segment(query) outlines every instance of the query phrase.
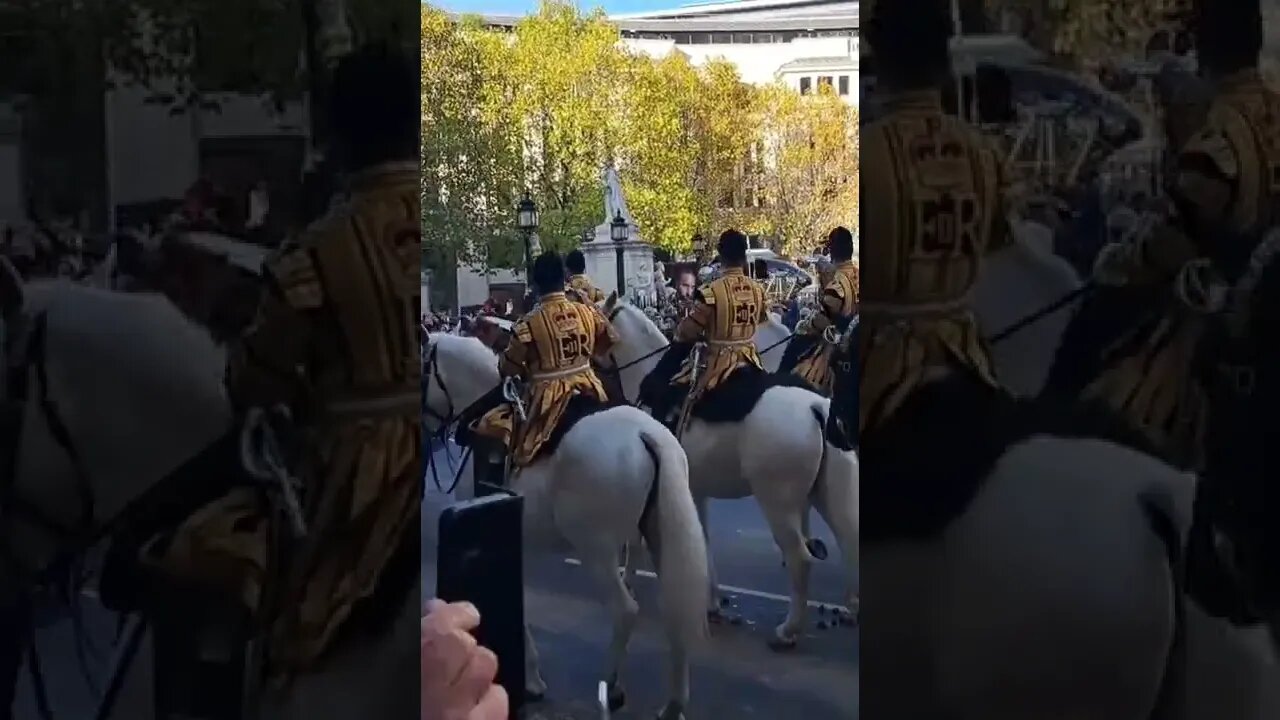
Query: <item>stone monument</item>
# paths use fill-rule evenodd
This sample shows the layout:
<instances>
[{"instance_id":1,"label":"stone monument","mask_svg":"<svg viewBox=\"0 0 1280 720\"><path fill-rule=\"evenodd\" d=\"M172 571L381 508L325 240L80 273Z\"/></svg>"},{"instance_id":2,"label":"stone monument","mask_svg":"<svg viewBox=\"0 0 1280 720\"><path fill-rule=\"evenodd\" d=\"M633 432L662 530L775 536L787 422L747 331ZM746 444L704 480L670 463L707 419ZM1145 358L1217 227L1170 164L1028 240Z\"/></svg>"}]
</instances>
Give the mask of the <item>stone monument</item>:
<instances>
[{"instance_id":1,"label":"stone monument","mask_svg":"<svg viewBox=\"0 0 1280 720\"><path fill-rule=\"evenodd\" d=\"M587 274L598 287L607 294L619 289L617 279L617 247L622 247L623 275L627 287L621 289L621 294L630 297L636 294L649 294L653 289L653 247L643 240L625 201L619 176L615 168L609 165L602 172L605 216L604 221L595 227L590 241L580 246L586 260ZM619 215L628 226L628 240L618 243L612 240L611 227L613 220Z\"/></svg>"}]
</instances>

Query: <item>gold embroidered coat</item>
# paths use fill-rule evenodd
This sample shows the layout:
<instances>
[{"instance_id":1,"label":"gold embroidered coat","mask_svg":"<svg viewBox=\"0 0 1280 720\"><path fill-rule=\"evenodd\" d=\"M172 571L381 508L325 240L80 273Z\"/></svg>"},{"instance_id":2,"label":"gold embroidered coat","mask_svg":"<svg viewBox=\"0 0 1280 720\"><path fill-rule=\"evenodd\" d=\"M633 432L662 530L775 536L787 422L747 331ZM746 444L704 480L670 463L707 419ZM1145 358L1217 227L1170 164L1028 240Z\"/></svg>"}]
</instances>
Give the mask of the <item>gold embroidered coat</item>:
<instances>
[{"instance_id":1,"label":"gold embroidered coat","mask_svg":"<svg viewBox=\"0 0 1280 720\"><path fill-rule=\"evenodd\" d=\"M604 301L607 297L584 273L570 276L567 285L568 294L581 301L593 304Z\"/></svg>"},{"instance_id":2,"label":"gold embroidered coat","mask_svg":"<svg viewBox=\"0 0 1280 720\"><path fill-rule=\"evenodd\" d=\"M724 270L721 277L697 289L692 310L677 326L674 336L677 342L705 341L706 345L705 367L692 390L689 403L705 392L719 386L734 370L747 365L764 368L753 340L758 327L768 321L768 300L760 284L746 275L742 269L730 267ZM671 382L678 385L689 384L693 374L694 357L691 353Z\"/></svg>"},{"instance_id":3,"label":"gold embroidered coat","mask_svg":"<svg viewBox=\"0 0 1280 720\"><path fill-rule=\"evenodd\" d=\"M281 595L270 638L275 672L307 669L322 654L357 601L372 594L383 570L405 534L418 532L421 472L419 303L420 285L420 190L417 161L378 165L352 177L352 200L306 230L296 245L266 262L268 288L254 324L230 351L226 386L236 407L288 405L307 446L298 472L306 487L304 499L310 532L293 551L283 577L270 578ZM260 609L268 559L266 512L256 491L237 489L188 518L157 562L162 569L237 597L252 611Z\"/></svg>"},{"instance_id":4,"label":"gold embroidered coat","mask_svg":"<svg viewBox=\"0 0 1280 720\"><path fill-rule=\"evenodd\" d=\"M820 300L820 312L814 314L807 329L811 333L821 336L827 327L833 326L838 330L843 330L857 312L859 293L859 279L857 262L851 260L836 265L834 278L823 289ZM830 363L835 347L823 339L800 357L794 372L827 396L831 395L834 380Z\"/></svg>"},{"instance_id":5,"label":"gold embroidered coat","mask_svg":"<svg viewBox=\"0 0 1280 720\"><path fill-rule=\"evenodd\" d=\"M523 401L528 419L518 422L513 409L505 404L481 417L474 428L477 433L500 440L511 449L513 466L520 467L528 466L559 424L573 394L584 394L604 402L607 394L589 361L606 353L619 338L611 325L595 305L569 300L564 292L555 292L542 297L537 307L513 326L512 340L498 362L501 377L515 376L525 381Z\"/></svg>"},{"instance_id":6,"label":"gold embroidered coat","mask_svg":"<svg viewBox=\"0 0 1280 720\"><path fill-rule=\"evenodd\" d=\"M969 368L986 381L995 384L990 358L965 298L977 279L983 256L1009 241L1001 197L1003 183L999 154L979 131L944 113L939 92L922 91L901 94L888 100L884 117L862 127L861 152L863 173L878 180L863 185L861 230L867 258L860 268L860 433L879 424L896 410L932 367L960 365Z\"/></svg>"},{"instance_id":7,"label":"gold embroidered coat","mask_svg":"<svg viewBox=\"0 0 1280 720\"><path fill-rule=\"evenodd\" d=\"M1139 243L1131 276L1134 282L1169 283L1189 261L1214 253L1213 247L1199 246L1191 237L1198 232L1211 241L1217 228L1237 237L1256 239L1276 222L1280 199L1280 97L1266 87L1256 69L1225 78L1209 108L1204 125L1178 153L1172 193L1179 198L1186 213L1183 226L1162 226ZM1084 393L1105 402L1146 433L1173 460L1191 468L1200 464L1207 412L1205 391L1196 375L1194 359L1207 322L1202 313L1174 303L1152 332L1138 343L1136 350L1111 365Z\"/></svg>"}]
</instances>

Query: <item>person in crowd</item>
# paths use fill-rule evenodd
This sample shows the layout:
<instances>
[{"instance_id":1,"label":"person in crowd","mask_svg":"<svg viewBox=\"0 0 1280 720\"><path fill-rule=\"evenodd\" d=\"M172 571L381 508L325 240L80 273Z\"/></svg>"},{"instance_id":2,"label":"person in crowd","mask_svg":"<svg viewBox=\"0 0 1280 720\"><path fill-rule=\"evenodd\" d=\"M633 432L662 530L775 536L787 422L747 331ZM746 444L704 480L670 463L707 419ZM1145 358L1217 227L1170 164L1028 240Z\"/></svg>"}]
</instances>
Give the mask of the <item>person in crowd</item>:
<instances>
[{"instance_id":1,"label":"person in crowd","mask_svg":"<svg viewBox=\"0 0 1280 720\"><path fill-rule=\"evenodd\" d=\"M233 488L192 513L171 533L161 529L156 540L145 544L145 561L180 585L218 589L200 595L228 599L235 607L210 607L208 616L225 618L246 611L274 619L266 631L273 678L313 669L360 602L373 594L389 565L417 552L421 471L420 337L413 319L419 290L419 73L417 63L393 50L371 44L342 58L333 73L330 109L335 152L350 172L351 200L340 214L328 216L309 227L294 247L264 264L266 287L253 324L228 350L227 393L238 414L254 408L289 407L297 425L291 433L302 439L292 471L303 481L308 540L284 567L269 573L260 560L276 552L272 538L289 532L271 530L272 511L259 490L226 481Z\"/></svg>"},{"instance_id":2,"label":"person in crowd","mask_svg":"<svg viewBox=\"0 0 1280 720\"><path fill-rule=\"evenodd\" d=\"M513 466L518 470L532 463L570 410L571 401L605 403L605 390L591 363L593 359L605 356L619 337L596 305L571 301L565 296L565 268L560 256L552 250L539 256L534 262L533 279L539 294L539 302L532 312L515 323L510 343L501 356L498 370L502 376L519 378L526 383L524 403L528 417L518 423L511 407L502 405L485 413L475 425L474 433L499 441L509 449Z\"/></svg>"},{"instance_id":3,"label":"person in crowd","mask_svg":"<svg viewBox=\"0 0 1280 720\"><path fill-rule=\"evenodd\" d=\"M746 275L748 242L745 234L733 229L723 232L717 244L722 267L720 277L697 290L691 312L677 326L673 346L663 357L641 390L642 398L653 410L654 417L671 424L671 411L679 404L681 409L673 424L677 433L696 404L740 370L749 367L763 371L763 364L753 341L757 328L768 320L768 304L763 287ZM706 368L698 372L695 384L695 355L688 350L696 342L706 342ZM664 389L655 387L664 378L671 378ZM676 362L681 363L673 378L670 373Z\"/></svg>"},{"instance_id":4,"label":"person in crowd","mask_svg":"<svg viewBox=\"0 0 1280 720\"><path fill-rule=\"evenodd\" d=\"M998 389L989 352L967 300L987 254L1007 245L1011 238L999 191L1003 186L1001 154L980 131L944 110L941 90L951 75L952 14L947 0L876 3L864 33L877 60L878 82L886 91L883 116L861 127L862 174L884 180L863 185L862 206L885 210L862 215L867 254L879 261L873 266L863 264L859 281L861 324L855 356L860 366L860 425L857 436L869 445L874 430L884 426L933 369L964 373Z\"/></svg>"},{"instance_id":5,"label":"person in crowd","mask_svg":"<svg viewBox=\"0 0 1280 720\"><path fill-rule=\"evenodd\" d=\"M586 263L584 254L580 250L574 249L565 258L565 263L569 276L565 292L572 298L581 302L598 303L606 300L605 295L592 281L586 274Z\"/></svg>"}]
</instances>

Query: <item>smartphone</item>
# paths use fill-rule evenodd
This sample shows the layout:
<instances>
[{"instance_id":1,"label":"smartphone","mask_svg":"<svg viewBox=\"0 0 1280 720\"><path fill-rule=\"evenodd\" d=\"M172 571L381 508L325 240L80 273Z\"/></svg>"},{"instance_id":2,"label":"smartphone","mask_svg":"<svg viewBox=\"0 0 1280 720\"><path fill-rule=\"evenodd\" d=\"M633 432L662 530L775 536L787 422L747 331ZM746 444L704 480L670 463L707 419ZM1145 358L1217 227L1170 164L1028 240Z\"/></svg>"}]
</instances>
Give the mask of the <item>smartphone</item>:
<instances>
[{"instance_id":1,"label":"smartphone","mask_svg":"<svg viewBox=\"0 0 1280 720\"><path fill-rule=\"evenodd\" d=\"M523 567L522 559L523 497L511 494L495 494L455 504L444 510L440 518L437 564L437 597L447 602L468 601L476 607L481 617L481 624L474 633L479 644L494 652L498 660L497 683L503 686L510 698L511 718L515 720L524 700L525 688Z\"/></svg>"}]
</instances>

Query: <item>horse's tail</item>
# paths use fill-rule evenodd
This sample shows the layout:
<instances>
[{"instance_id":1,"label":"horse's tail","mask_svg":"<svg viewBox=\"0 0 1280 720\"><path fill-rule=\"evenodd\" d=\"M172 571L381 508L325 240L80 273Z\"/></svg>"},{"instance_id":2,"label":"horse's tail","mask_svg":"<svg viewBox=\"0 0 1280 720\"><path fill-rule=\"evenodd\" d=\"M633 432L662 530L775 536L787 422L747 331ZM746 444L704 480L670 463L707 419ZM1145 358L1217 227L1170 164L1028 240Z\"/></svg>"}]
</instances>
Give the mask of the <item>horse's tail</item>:
<instances>
[{"instance_id":1,"label":"horse's tail","mask_svg":"<svg viewBox=\"0 0 1280 720\"><path fill-rule=\"evenodd\" d=\"M690 489L687 457L677 440L669 433L646 430L641 433L642 442L654 461L656 470L655 494L641 522L641 531L654 554L659 575L660 593L664 619L670 639L681 644L687 649L708 635L706 612L709 577L706 544Z\"/></svg>"},{"instance_id":2,"label":"horse's tail","mask_svg":"<svg viewBox=\"0 0 1280 720\"><path fill-rule=\"evenodd\" d=\"M813 412L823 438L823 449L818 477L812 492L815 505L835 536L849 574L850 598L852 602L852 584L856 571L856 559L859 532L858 461L853 451L845 451L833 446L826 436L826 417L821 407L814 407Z\"/></svg>"},{"instance_id":3,"label":"horse's tail","mask_svg":"<svg viewBox=\"0 0 1280 720\"><path fill-rule=\"evenodd\" d=\"M1177 513L1172 498L1165 494L1151 492L1142 494L1139 498L1139 503L1150 529L1162 543L1171 572L1171 584L1170 588L1173 613L1173 633L1159 690L1150 719L1154 720L1181 717L1185 708L1184 694L1187 661L1186 642L1185 592L1183 552L1184 545L1177 521Z\"/></svg>"}]
</instances>

